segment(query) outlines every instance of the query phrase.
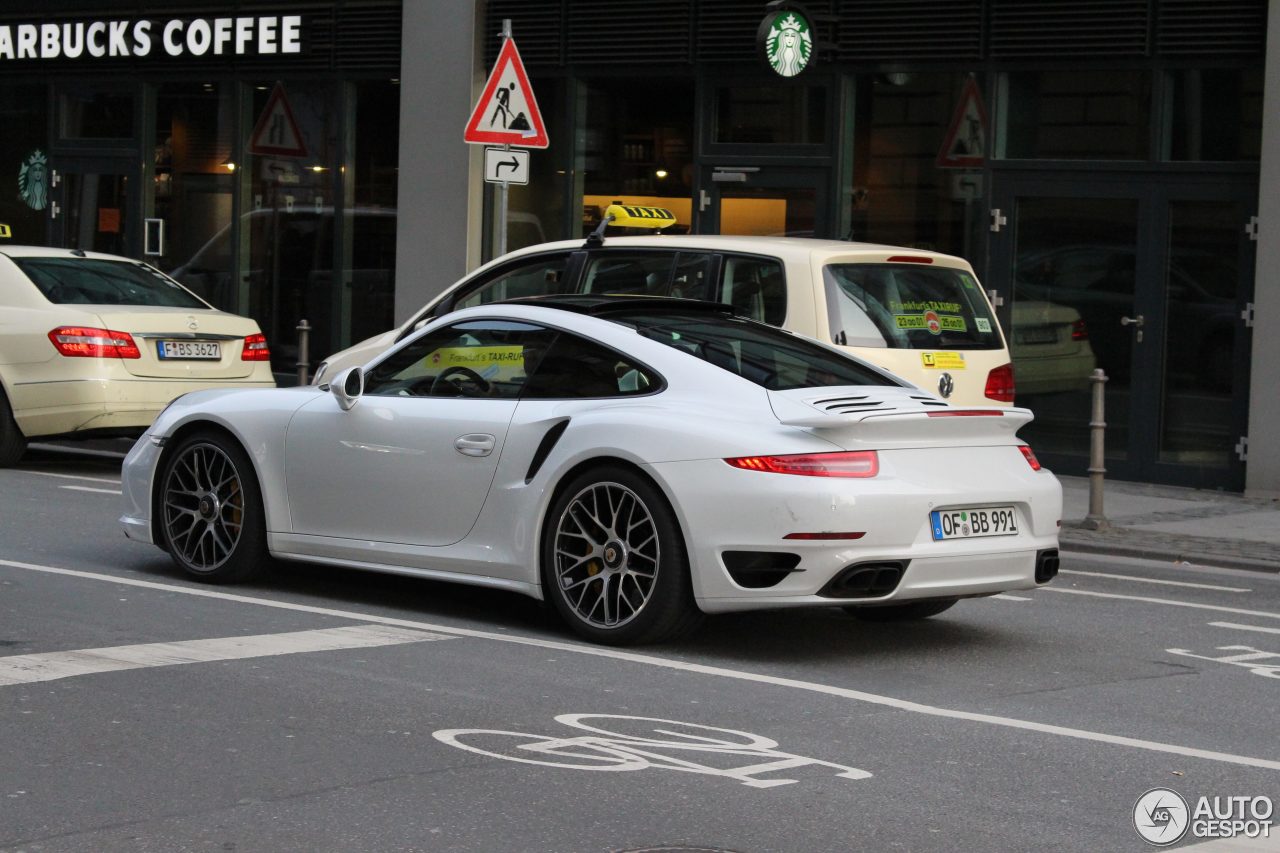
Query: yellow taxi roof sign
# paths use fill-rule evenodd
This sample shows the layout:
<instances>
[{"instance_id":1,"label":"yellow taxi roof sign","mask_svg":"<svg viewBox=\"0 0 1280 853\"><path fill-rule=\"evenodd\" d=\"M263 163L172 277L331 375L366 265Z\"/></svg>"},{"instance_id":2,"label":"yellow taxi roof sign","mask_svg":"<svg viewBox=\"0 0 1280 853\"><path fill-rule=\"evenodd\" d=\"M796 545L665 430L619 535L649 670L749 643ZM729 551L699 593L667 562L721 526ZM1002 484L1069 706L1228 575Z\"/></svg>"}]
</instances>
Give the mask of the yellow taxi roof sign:
<instances>
[{"instance_id":1,"label":"yellow taxi roof sign","mask_svg":"<svg viewBox=\"0 0 1280 853\"><path fill-rule=\"evenodd\" d=\"M660 229L676 224L676 216L665 208L619 204L612 204L607 207L605 214L605 219L611 226L653 229Z\"/></svg>"}]
</instances>

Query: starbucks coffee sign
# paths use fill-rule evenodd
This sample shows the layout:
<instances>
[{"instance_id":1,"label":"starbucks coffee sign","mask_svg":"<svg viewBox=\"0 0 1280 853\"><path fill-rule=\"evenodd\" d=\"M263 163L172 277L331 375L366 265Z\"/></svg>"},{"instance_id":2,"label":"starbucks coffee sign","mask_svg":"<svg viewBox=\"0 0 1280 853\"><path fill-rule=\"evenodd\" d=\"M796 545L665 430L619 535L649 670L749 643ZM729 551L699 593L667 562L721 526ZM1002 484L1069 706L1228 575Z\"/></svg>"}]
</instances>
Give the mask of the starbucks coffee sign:
<instances>
[{"instance_id":1,"label":"starbucks coffee sign","mask_svg":"<svg viewBox=\"0 0 1280 853\"><path fill-rule=\"evenodd\" d=\"M261 56L302 53L302 17L298 15L263 15L183 19L102 19L61 22L11 24L0 25L0 62L27 60L90 60L104 58L142 58L154 55L170 57L239 56Z\"/></svg>"},{"instance_id":2,"label":"starbucks coffee sign","mask_svg":"<svg viewBox=\"0 0 1280 853\"><path fill-rule=\"evenodd\" d=\"M769 67L780 76L790 78L797 76L808 66L813 54L813 39L810 17L804 10L793 4L769 4L783 8L770 10L760 25L757 35L758 48Z\"/></svg>"}]
</instances>

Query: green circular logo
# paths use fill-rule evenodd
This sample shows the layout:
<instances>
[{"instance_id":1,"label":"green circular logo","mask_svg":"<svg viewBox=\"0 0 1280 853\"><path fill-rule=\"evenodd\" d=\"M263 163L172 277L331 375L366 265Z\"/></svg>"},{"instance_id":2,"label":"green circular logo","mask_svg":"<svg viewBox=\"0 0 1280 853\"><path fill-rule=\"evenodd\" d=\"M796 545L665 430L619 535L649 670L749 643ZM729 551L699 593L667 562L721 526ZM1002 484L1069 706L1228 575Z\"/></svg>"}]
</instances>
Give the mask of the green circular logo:
<instances>
[{"instance_id":1,"label":"green circular logo","mask_svg":"<svg viewBox=\"0 0 1280 853\"><path fill-rule=\"evenodd\" d=\"M812 56L813 46L810 22L804 14L795 10L784 10L767 17L760 30L764 37L764 49L767 62L778 75L788 78L796 76L806 68Z\"/></svg>"}]
</instances>

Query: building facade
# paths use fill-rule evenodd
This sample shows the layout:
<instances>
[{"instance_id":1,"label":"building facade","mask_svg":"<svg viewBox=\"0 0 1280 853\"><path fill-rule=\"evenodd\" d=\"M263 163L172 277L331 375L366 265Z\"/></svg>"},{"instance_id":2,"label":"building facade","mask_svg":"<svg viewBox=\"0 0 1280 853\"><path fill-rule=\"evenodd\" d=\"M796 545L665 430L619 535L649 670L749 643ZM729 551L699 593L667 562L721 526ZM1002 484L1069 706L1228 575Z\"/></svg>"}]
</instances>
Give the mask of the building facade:
<instances>
[{"instance_id":1,"label":"building facade","mask_svg":"<svg viewBox=\"0 0 1280 853\"><path fill-rule=\"evenodd\" d=\"M1280 253L1280 232L1263 189L1280 160L1274 28L1265 0L1099 0L1083 4L1013 0L822 0L777 5L755 0L333 0L268 3L51 3L37 14L0 13L0 108L13 132L0 139L13 187L0 195L0 218L19 240L117 250L150 260L230 310L251 314L268 330L281 375L294 369L293 329L304 316L313 327L313 359L392 324L499 250L500 231L508 248L586 234L612 200L667 207L690 233L790 234L918 246L969 258L996 300L1021 384L1018 400L1038 415L1026 436L1057 471L1085 472L1090 396L1085 376L1065 372L1047 326L1068 319L1075 349L1087 347L1107 374L1109 476L1280 495L1276 337L1256 333L1280 321L1280 289L1264 260ZM483 182L483 146L464 144L462 133L500 47L503 20L509 20L550 138L549 148L532 151L530 182L510 189L506 228L498 228L496 188ZM766 13L794 11L805 26L785 75L767 62Z\"/></svg>"}]
</instances>

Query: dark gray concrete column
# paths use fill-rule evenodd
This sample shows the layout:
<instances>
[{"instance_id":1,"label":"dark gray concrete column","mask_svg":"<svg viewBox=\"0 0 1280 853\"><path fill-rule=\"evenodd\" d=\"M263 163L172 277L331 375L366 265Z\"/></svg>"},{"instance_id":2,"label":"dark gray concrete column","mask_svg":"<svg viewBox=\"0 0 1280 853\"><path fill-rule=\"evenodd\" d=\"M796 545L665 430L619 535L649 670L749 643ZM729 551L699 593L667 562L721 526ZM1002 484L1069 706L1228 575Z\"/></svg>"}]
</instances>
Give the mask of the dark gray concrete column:
<instances>
[{"instance_id":1,"label":"dark gray concrete column","mask_svg":"<svg viewBox=\"0 0 1280 853\"><path fill-rule=\"evenodd\" d=\"M479 147L463 143L463 132L484 76L478 69L484 4L469 0L404 0L402 40L395 321L400 324L423 304L479 264L481 211Z\"/></svg>"}]
</instances>

